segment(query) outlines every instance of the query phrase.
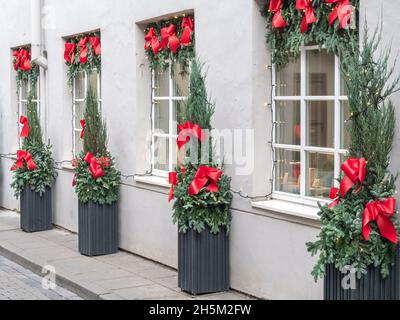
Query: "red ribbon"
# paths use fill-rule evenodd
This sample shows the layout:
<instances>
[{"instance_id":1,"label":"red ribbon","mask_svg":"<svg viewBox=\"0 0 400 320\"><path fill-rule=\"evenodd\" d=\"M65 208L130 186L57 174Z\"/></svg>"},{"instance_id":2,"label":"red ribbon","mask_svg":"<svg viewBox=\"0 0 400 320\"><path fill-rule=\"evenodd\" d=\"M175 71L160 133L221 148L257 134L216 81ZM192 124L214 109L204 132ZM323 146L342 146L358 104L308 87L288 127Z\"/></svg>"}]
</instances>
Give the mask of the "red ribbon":
<instances>
[{"instance_id":1,"label":"red ribbon","mask_svg":"<svg viewBox=\"0 0 400 320\"><path fill-rule=\"evenodd\" d=\"M78 46L79 46L81 50L80 55L80 62L81 64L85 64L88 60L88 52L87 43L89 42L89 38L88 37L84 37L79 41Z\"/></svg>"},{"instance_id":2,"label":"red ribbon","mask_svg":"<svg viewBox=\"0 0 400 320\"><path fill-rule=\"evenodd\" d=\"M91 153L86 153L88 154L84 157L84 161L88 163L89 165L89 169L92 174L92 175L95 180L97 179L105 176L102 166L99 162Z\"/></svg>"},{"instance_id":3,"label":"red ribbon","mask_svg":"<svg viewBox=\"0 0 400 320\"><path fill-rule=\"evenodd\" d=\"M191 43L192 36L194 32L194 21L192 17L184 17L182 21L182 26L183 30L182 37L181 41L183 46L189 46Z\"/></svg>"},{"instance_id":4,"label":"red ribbon","mask_svg":"<svg viewBox=\"0 0 400 320\"><path fill-rule=\"evenodd\" d=\"M191 136L195 136L199 141L204 142L206 139L206 134L200 126L196 124L193 124L189 121L184 124L178 126L179 134L177 141L178 149L180 150L190 141L191 137Z\"/></svg>"},{"instance_id":5,"label":"red ribbon","mask_svg":"<svg viewBox=\"0 0 400 320\"><path fill-rule=\"evenodd\" d=\"M339 19L339 29L342 29L349 25L349 22L351 18L352 14L351 5L349 0L326 0L326 3L331 4L336 4L331 13L329 19L329 25L331 25L336 21L334 20Z\"/></svg>"},{"instance_id":6,"label":"red ribbon","mask_svg":"<svg viewBox=\"0 0 400 320\"><path fill-rule=\"evenodd\" d=\"M146 51L150 48L152 49L153 53L157 55L159 52L161 48L161 44L157 35L154 28L150 28L148 32L145 37L145 41L146 41L145 45L145 49Z\"/></svg>"},{"instance_id":7,"label":"red ribbon","mask_svg":"<svg viewBox=\"0 0 400 320\"><path fill-rule=\"evenodd\" d=\"M339 196L339 189L337 188L331 188L330 194L329 198L334 201L328 205L328 208L332 209L337 205L338 205L340 201Z\"/></svg>"},{"instance_id":8,"label":"red ribbon","mask_svg":"<svg viewBox=\"0 0 400 320\"><path fill-rule=\"evenodd\" d=\"M200 166L192 183L189 188L188 193L191 197L199 194L205 186L207 191L213 192L214 193L219 191L218 182L221 177L224 173L222 171L216 168L212 168L207 166ZM208 185L206 188L207 183Z\"/></svg>"},{"instance_id":9,"label":"red ribbon","mask_svg":"<svg viewBox=\"0 0 400 320\"><path fill-rule=\"evenodd\" d=\"M25 49L22 49L14 51L13 56L15 57L14 66L15 71L17 71L19 69L20 69L25 72L30 70L31 68L30 57L30 53Z\"/></svg>"},{"instance_id":10,"label":"red ribbon","mask_svg":"<svg viewBox=\"0 0 400 320\"><path fill-rule=\"evenodd\" d=\"M307 32L310 24L314 23L318 20L315 16L314 11L312 5L312 0L296 0L296 9L298 10L302 10L304 13L303 19L301 23L301 33L303 33Z\"/></svg>"},{"instance_id":11,"label":"red ribbon","mask_svg":"<svg viewBox=\"0 0 400 320\"><path fill-rule=\"evenodd\" d=\"M366 241L369 240L372 229L370 224L373 222L376 222L382 236L390 241L395 244L398 244L398 239L397 232L391 219L392 216L394 216L396 208L396 200L392 198L389 198L383 201L377 201L368 203L366 207L364 212L362 233Z\"/></svg>"},{"instance_id":12,"label":"red ribbon","mask_svg":"<svg viewBox=\"0 0 400 320\"><path fill-rule=\"evenodd\" d=\"M360 187L356 191L357 194L360 191L366 177L366 166L367 162L365 158L357 159L351 158L344 163L341 168L345 175L344 179L342 181L340 188L340 196L345 197L348 192L358 183L360 183Z\"/></svg>"},{"instance_id":13,"label":"red ribbon","mask_svg":"<svg viewBox=\"0 0 400 320\"><path fill-rule=\"evenodd\" d=\"M101 55L101 42L100 37L91 37L90 36L89 41L93 49L94 54L97 56Z\"/></svg>"},{"instance_id":14,"label":"red ribbon","mask_svg":"<svg viewBox=\"0 0 400 320\"><path fill-rule=\"evenodd\" d=\"M11 169L11 171L15 171L18 169L22 169L24 168L24 164L25 162L29 171L33 171L36 169L36 165L31 154L28 151L24 150L20 150L18 151L17 152L17 160L15 164Z\"/></svg>"},{"instance_id":15,"label":"red ribbon","mask_svg":"<svg viewBox=\"0 0 400 320\"><path fill-rule=\"evenodd\" d=\"M170 202L172 201L174 197L175 187L177 186L178 182L178 173L176 172L172 172L170 173L169 174L169 183L171 186L170 192L169 195L168 202Z\"/></svg>"},{"instance_id":16,"label":"red ribbon","mask_svg":"<svg viewBox=\"0 0 400 320\"><path fill-rule=\"evenodd\" d=\"M180 41L176 35L175 31L176 29L175 25L171 24L169 26L161 29L161 48L165 50L166 49L168 48L168 44L173 53L176 53L178 49L179 49L181 44Z\"/></svg>"},{"instance_id":17,"label":"red ribbon","mask_svg":"<svg viewBox=\"0 0 400 320\"><path fill-rule=\"evenodd\" d=\"M82 129L80 136L80 139L84 139L85 131L86 123L85 119L81 119L83 120L80 120L80 122Z\"/></svg>"},{"instance_id":18,"label":"red ribbon","mask_svg":"<svg viewBox=\"0 0 400 320\"><path fill-rule=\"evenodd\" d=\"M73 64L75 60L76 48L76 44L74 43L66 43L65 46L64 57L65 61L71 64Z\"/></svg>"},{"instance_id":19,"label":"red ribbon","mask_svg":"<svg viewBox=\"0 0 400 320\"><path fill-rule=\"evenodd\" d=\"M275 28L283 28L287 26L286 22L283 17L281 13L282 0L271 0L270 2L269 11L274 13L274 16L272 20L272 27Z\"/></svg>"},{"instance_id":20,"label":"red ribbon","mask_svg":"<svg viewBox=\"0 0 400 320\"><path fill-rule=\"evenodd\" d=\"M22 132L21 130L20 137L23 138L27 138L29 135L30 130L28 120L25 116L21 116L20 119L20 124L23 125Z\"/></svg>"}]
</instances>

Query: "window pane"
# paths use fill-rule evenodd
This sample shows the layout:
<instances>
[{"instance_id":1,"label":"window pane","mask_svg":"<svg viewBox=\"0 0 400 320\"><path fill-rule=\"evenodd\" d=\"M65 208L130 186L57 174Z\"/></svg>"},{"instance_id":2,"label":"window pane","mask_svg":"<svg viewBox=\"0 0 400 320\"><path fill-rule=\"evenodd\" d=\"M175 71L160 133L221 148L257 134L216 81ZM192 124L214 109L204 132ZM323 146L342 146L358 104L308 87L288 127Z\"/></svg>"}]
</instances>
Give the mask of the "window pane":
<instances>
[{"instance_id":1,"label":"window pane","mask_svg":"<svg viewBox=\"0 0 400 320\"><path fill-rule=\"evenodd\" d=\"M80 120L84 119L85 106L85 102L78 102L74 104L75 108L75 128L77 129L81 129L81 127Z\"/></svg>"},{"instance_id":2,"label":"window pane","mask_svg":"<svg viewBox=\"0 0 400 320\"><path fill-rule=\"evenodd\" d=\"M300 59L296 59L296 61L290 63L283 69L278 71L276 75L276 96L301 96L301 85L300 87L301 76Z\"/></svg>"},{"instance_id":3,"label":"window pane","mask_svg":"<svg viewBox=\"0 0 400 320\"><path fill-rule=\"evenodd\" d=\"M84 72L79 72L76 76L74 80L75 84L74 89L75 89L74 96L75 94L75 99L85 99L85 76Z\"/></svg>"},{"instance_id":4,"label":"window pane","mask_svg":"<svg viewBox=\"0 0 400 320\"><path fill-rule=\"evenodd\" d=\"M334 102L322 101L316 101L312 102L308 102L307 111L307 142L308 146L334 148L334 115L335 113Z\"/></svg>"},{"instance_id":5,"label":"window pane","mask_svg":"<svg viewBox=\"0 0 400 320\"><path fill-rule=\"evenodd\" d=\"M165 171L169 171L169 139L167 138L159 137L155 137L154 140L154 169L156 170Z\"/></svg>"},{"instance_id":6,"label":"window pane","mask_svg":"<svg viewBox=\"0 0 400 320\"><path fill-rule=\"evenodd\" d=\"M27 116L27 103L25 102L21 102L21 108L20 112L21 112L20 116Z\"/></svg>"},{"instance_id":7,"label":"window pane","mask_svg":"<svg viewBox=\"0 0 400 320\"><path fill-rule=\"evenodd\" d=\"M335 56L332 54L328 54L326 51L310 50L307 53L307 95L312 96L333 96L335 92Z\"/></svg>"},{"instance_id":8,"label":"window pane","mask_svg":"<svg viewBox=\"0 0 400 320\"><path fill-rule=\"evenodd\" d=\"M275 182L277 191L285 192L289 193L300 194L301 167L300 160L300 152L294 151L280 150L276 150L276 159L277 163L276 172L276 180Z\"/></svg>"},{"instance_id":9,"label":"window pane","mask_svg":"<svg viewBox=\"0 0 400 320\"><path fill-rule=\"evenodd\" d=\"M97 97L98 93L98 83L97 78L98 80L98 74L96 70L94 70L88 73L88 82L90 86L91 86L93 90ZM98 96L97 98L99 98Z\"/></svg>"},{"instance_id":10,"label":"window pane","mask_svg":"<svg viewBox=\"0 0 400 320\"><path fill-rule=\"evenodd\" d=\"M21 100L27 100L28 96L28 83L27 81L23 81L21 84L20 90L21 92Z\"/></svg>"},{"instance_id":11,"label":"window pane","mask_svg":"<svg viewBox=\"0 0 400 320\"><path fill-rule=\"evenodd\" d=\"M301 141L301 106L300 101L277 101L276 104L276 142L279 144L300 145Z\"/></svg>"},{"instance_id":12,"label":"window pane","mask_svg":"<svg viewBox=\"0 0 400 320\"><path fill-rule=\"evenodd\" d=\"M307 177L307 184L306 195L309 196L319 198L329 198L330 190L332 186L334 186L335 177L334 176L334 154L311 153L307 153L307 168L308 172Z\"/></svg>"},{"instance_id":13,"label":"window pane","mask_svg":"<svg viewBox=\"0 0 400 320\"><path fill-rule=\"evenodd\" d=\"M349 149L350 144L350 140L349 127L350 123L347 121L350 117L350 111L349 102L347 101L342 101L341 104L341 111L342 115L341 122L341 148L344 149Z\"/></svg>"},{"instance_id":14,"label":"window pane","mask_svg":"<svg viewBox=\"0 0 400 320\"><path fill-rule=\"evenodd\" d=\"M189 94L189 80L188 73L182 73L180 65L176 64L174 65L173 78L173 95L176 97L187 97Z\"/></svg>"},{"instance_id":15,"label":"window pane","mask_svg":"<svg viewBox=\"0 0 400 320\"><path fill-rule=\"evenodd\" d=\"M77 131L74 132L75 146L75 156L78 156L81 152L83 149L83 142L81 138L80 137L81 132Z\"/></svg>"},{"instance_id":16,"label":"window pane","mask_svg":"<svg viewBox=\"0 0 400 320\"><path fill-rule=\"evenodd\" d=\"M169 97L169 69L164 70L160 70L158 69L154 71L155 73L155 96L158 97Z\"/></svg>"},{"instance_id":17,"label":"window pane","mask_svg":"<svg viewBox=\"0 0 400 320\"><path fill-rule=\"evenodd\" d=\"M160 133L169 134L169 101L154 101L154 128L156 132Z\"/></svg>"},{"instance_id":18,"label":"window pane","mask_svg":"<svg viewBox=\"0 0 400 320\"><path fill-rule=\"evenodd\" d=\"M341 78L341 89L340 87L341 92L341 96L346 96L348 95L347 86L346 88L346 83L343 77L345 75L342 75Z\"/></svg>"},{"instance_id":19,"label":"window pane","mask_svg":"<svg viewBox=\"0 0 400 320\"><path fill-rule=\"evenodd\" d=\"M174 117L173 122L174 120L174 124L173 128L177 130L178 126L178 125L183 124L184 120L185 110L185 101L175 101L173 102L174 108ZM173 134L177 134L177 132L176 130Z\"/></svg>"}]
</instances>

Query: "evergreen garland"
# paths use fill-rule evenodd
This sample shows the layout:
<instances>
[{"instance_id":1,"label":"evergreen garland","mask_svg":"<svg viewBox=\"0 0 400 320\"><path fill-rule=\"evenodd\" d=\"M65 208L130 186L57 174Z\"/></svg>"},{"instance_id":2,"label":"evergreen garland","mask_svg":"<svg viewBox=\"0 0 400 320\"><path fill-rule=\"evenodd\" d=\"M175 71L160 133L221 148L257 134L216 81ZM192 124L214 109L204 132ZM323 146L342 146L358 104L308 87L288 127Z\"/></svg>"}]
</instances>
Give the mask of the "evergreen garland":
<instances>
[{"instance_id":1,"label":"evergreen garland","mask_svg":"<svg viewBox=\"0 0 400 320\"><path fill-rule=\"evenodd\" d=\"M39 67L31 62L30 49L29 47L25 47L14 50L13 55L13 65L16 72L16 82L18 90L24 83L30 83L31 87L33 87L37 85L38 80L40 73Z\"/></svg>"},{"instance_id":2,"label":"evergreen garland","mask_svg":"<svg viewBox=\"0 0 400 320\"><path fill-rule=\"evenodd\" d=\"M369 202L384 200L396 194L395 183L397 176L393 176L388 170L390 153L392 148L396 122L394 108L390 98L392 94L399 90L400 77L393 77L394 66L389 66L390 48L383 49L379 54L378 50L382 39L382 29L377 29L370 38L365 25L361 51L354 38L352 46L340 51L343 72L348 92L351 116L348 120L350 127L351 144L349 152L351 158L358 158L362 157L368 159L366 179L360 192L356 194L353 190L332 209L323 206L320 213L322 229L316 242L307 244L309 252L313 255L319 254L319 259L312 273L315 279L324 277L326 265L332 264L339 270L346 266L352 266L356 271L359 278L366 274L370 266L380 267L382 276L387 277L393 264L398 246L383 238L376 224L372 224L372 232L369 241L365 240L362 234L362 225L364 210ZM397 212L391 219L399 235L400 224Z\"/></svg>"},{"instance_id":3,"label":"evergreen garland","mask_svg":"<svg viewBox=\"0 0 400 320\"><path fill-rule=\"evenodd\" d=\"M267 29L266 38L267 42L271 47L273 62L278 70L283 68L290 62L299 57L301 45L318 45L319 47L336 54L339 52L339 47L351 46L353 41L357 41L358 25L353 29L346 30L340 29L338 20L330 26L328 22L329 17L334 5L326 3L326 0L311 0L317 22L309 25L309 29L306 33L301 33L300 28L304 13L296 8L296 0L283 0L281 13L286 22L287 26L283 28L272 28L272 20L274 16L274 12L269 12L269 4L270 0L267 0L267 4L262 11L262 15L266 17L267 21ZM358 24L359 8L359 0L351 0L350 3L354 6L356 15L355 20Z\"/></svg>"}]
</instances>

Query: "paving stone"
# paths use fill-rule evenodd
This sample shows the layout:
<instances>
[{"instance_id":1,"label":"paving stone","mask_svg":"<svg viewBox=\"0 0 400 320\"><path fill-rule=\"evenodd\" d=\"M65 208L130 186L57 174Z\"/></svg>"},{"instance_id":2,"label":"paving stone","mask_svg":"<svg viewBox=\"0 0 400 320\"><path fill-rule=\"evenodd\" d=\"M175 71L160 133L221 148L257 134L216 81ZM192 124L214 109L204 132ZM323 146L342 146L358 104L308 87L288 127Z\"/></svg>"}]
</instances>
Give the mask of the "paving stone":
<instances>
[{"instance_id":1,"label":"paving stone","mask_svg":"<svg viewBox=\"0 0 400 320\"><path fill-rule=\"evenodd\" d=\"M128 300L137 300L158 299L164 299L168 297L173 297L177 295L175 291L166 288L156 284L152 284L154 285L146 286L117 290L113 292L117 294Z\"/></svg>"},{"instance_id":2,"label":"paving stone","mask_svg":"<svg viewBox=\"0 0 400 320\"><path fill-rule=\"evenodd\" d=\"M151 285L153 282L147 279L143 278L139 276L131 276L129 277L119 278L115 279L107 280L96 281L95 283L100 286L110 290L114 290L131 288L136 287L142 286Z\"/></svg>"}]
</instances>

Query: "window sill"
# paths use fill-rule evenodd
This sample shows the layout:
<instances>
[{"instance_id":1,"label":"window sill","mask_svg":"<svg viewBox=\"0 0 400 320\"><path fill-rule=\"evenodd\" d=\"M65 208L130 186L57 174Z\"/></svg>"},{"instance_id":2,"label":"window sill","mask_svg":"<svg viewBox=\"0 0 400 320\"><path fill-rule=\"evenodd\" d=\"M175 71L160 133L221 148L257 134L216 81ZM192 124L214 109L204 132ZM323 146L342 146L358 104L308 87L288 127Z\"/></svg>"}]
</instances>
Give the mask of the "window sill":
<instances>
[{"instance_id":1,"label":"window sill","mask_svg":"<svg viewBox=\"0 0 400 320\"><path fill-rule=\"evenodd\" d=\"M168 179L164 177L154 176L148 176L138 177L138 176L134 178L135 182L138 183L156 186L164 188L170 188L170 184L168 183Z\"/></svg>"},{"instance_id":2,"label":"window sill","mask_svg":"<svg viewBox=\"0 0 400 320\"><path fill-rule=\"evenodd\" d=\"M74 171L74 166L73 168L72 164L63 164L62 167L63 170L68 171L72 171L70 172Z\"/></svg>"},{"instance_id":3,"label":"window sill","mask_svg":"<svg viewBox=\"0 0 400 320\"><path fill-rule=\"evenodd\" d=\"M279 216L285 215L289 217L293 218L297 220L306 220L314 224L320 222L320 217L318 216L319 208L317 207L300 204L287 201L279 200L269 200L271 201L252 202L253 208L264 210L271 212L276 216L281 217Z\"/></svg>"}]
</instances>

